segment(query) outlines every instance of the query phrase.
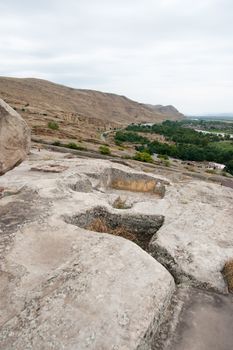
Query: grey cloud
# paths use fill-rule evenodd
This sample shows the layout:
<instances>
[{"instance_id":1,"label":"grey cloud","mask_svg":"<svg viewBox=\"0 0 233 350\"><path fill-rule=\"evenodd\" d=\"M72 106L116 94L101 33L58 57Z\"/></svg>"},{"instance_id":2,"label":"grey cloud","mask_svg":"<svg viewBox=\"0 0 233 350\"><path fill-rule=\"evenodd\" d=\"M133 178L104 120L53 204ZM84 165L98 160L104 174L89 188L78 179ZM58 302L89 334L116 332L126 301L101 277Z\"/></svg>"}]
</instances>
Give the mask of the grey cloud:
<instances>
[{"instance_id":1,"label":"grey cloud","mask_svg":"<svg viewBox=\"0 0 233 350\"><path fill-rule=\"evenodd\" d=\"M1 20L0 25L0 75L37 76L79 88L91 88L123 94L143 102L173 104L186 113L193 113L215 111L233 111L232 85L233 71L232 67L233 51L232 37L233 33L233 3L229 0L160 0L147 0L143 2L138 0L67 0L41 0L40 3L27 0L10 0L0 3Z\"/></svg>"}]
</instances>

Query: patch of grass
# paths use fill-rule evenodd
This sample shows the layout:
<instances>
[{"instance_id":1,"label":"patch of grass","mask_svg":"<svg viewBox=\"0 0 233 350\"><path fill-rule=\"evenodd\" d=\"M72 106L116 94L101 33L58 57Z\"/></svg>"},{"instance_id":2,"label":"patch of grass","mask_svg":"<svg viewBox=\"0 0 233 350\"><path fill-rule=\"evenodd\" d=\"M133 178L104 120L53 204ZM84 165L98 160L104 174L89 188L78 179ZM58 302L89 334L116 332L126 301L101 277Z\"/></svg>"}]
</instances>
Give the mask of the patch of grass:
<instances>
[{"instance_id":1,"label":"patch of grass","mask_svg":"<svg viewBox=\"0 0 233 350\"><path fill-rule=\"evenodd\" d=\"M230 176L227 172L223 171L222 170L221 175L225 177L230 177Z\"/></svg>"},{"instance_id":2,"label":"patch of grass","mask_svg":"<svg viewBox=\"0 0 233 350\"><path fill-rule=\"evenodd\" d=\"M126 199L122 199L119 195L114 202L113 205L114 208L119 209L126 209L130 208L126 203Z\"/></svg>"},{"instance_id":3,"label":"patch of grass","mask_svg":"<svg viewBox=\"0 0 233 350\"><path fill-rule=\"evenodd\" d=\"M161 159L161 162L163 166L168 167L172 164L171 163L168 159Z\"/></svg>"},{"instance_id":4,"label":"patch of grass","mask_svg":"<svg viewBox=\"0 0 233 350\"><path fill-rule=\"evenodd\" d=\"M50 155L52 156L48 155L45 155L45 157L44 155L42 159L45 161L51 160L55 160L54 156Z\"/></svg>"},{"instance_id":5,"label":"patch of grass","mask_svg":"<svg viewBox=\"0 0 233 350\"><path fill-rule=\"evenodd\" d=\"M125 159L131 159L133 158L129 155L124 155L120 158Z\"/></svg>"},{"instance_id":6,"label":"patch of grass","mask_svg":"<svg viewBox=\"0 0 233 350\"><path fill-rule=\"evenodd\" d=\"M107 233L112 234L116 236L120 236L124 238L132 241L138 244L138 241L136 235L132 233L124 227L123 226L119 226L115 228L114 229L108 226L104 220L100 218L97 218L92 221L92 222L87 228L88 230L97 232L102 233Z\"/></svg>"},{"instance_id":7,"label":"patch of grass","mask_svg":"<svg viewBox=\"0 0 233 350\"><path fill-rule=\"evenodd\" d=\"M147 173L151 173L152 171L152 169L150 168L143 168L143 172Z\"/></svg>"},{"instance_id":8,"label":"patch of grass","mask_svg":"<svg viewBox=\"0 0 233 350\"><path fill-rule=\"evenodd\" d=\"M49 121L48 124L48 128L52 130L58 130L59 128L59 126L57 122L53 121Z\"/></svg>"},{"instance_id":9,"label":"patch of grass","mask_svg":"<svg viewBox=\"0 0 233 350\"><path fill-rule=\"evenodd\" d=\"M228 285L228 288L229 292L233 293L233 259L229 261L225 264L225 265L222 272L225 279Z\"/></svg>"},{"instance_id":10,"label":"patch of grass","mask_svg":"<svg viewBox=\"0 0 233 350\"><path fill-rule=\"evenodd\" d=\"M207 173L212 174L216 174L216 171L213 169L208 169L204 171Z\"/></svg>"},{"instance_id":11,"label":"patch of grass","mask_svg":"<svg viewBox=\"0 0 233 350\"><path fill-rule=\"evenodd\" d=\"M122 144L122 142L118 140L115 140L115 144L118 146L121 146Z\"/></svg>"},{"instance_id":12,"label":"patch of grass","mask_svg":"<svg viewBox=\"0 0 233 350\"><path fill-rule=\"evenodd\" d=\"M78 145L74 142L71 142L69 143L65 145L63 145L67 148L74 149L74 150L78 150L83 151L81 150L86 150L86 148L82 146Z\"/></svg>"},{"instance_id":13,"label":"patch of grass","mask_svg":"<svg viewBox=\"0 0 233 350\"><path fill-rule=\"evenodd\" d=\"M62 145L60 141L58 140L56 141L54 141L53 144L55 146L61 146Z\"/></svg>"},{"instance_id":14,"label":"patch of grass","mask_svg":"<svg viewBox=\"0 0 233 350\"><path fill-rule=\"evenodd\" d=\"M109 229L109 228L105 222L105 221L100 218L96 218L96 220L95 218L87 228L89 230L98 232L103 233L107 233Z\"/></svg>"},{"instance_id":15,"label":"patch of grass","mask_svg":"<svg viewBox=\"0 0 233 350\"><path fill-rule=\"evenodd\" d=\"M99 147L99 152L104 155L110 155L111 153L111 152L108 146L103 145Z\"/></svg>"},{"instance_id":16,"label":"patch of grass","mask_svg":"<svg viewBox=\"0 0 233 350\"><path fill-rule=\"evenodd\" d=\"M196 171L193 166L188 166L190 165L184 167L184 168L191 172L196 172Z\"/></svg>"},{"instance_id":17,"label":"patch of grass","mask_svg":"<svg viewBox=\"0 0 233 350\"><path fill-rule=\"evenodd\" d=\"M164 154L158 154L158 156L156 156L160 159L167 160L169 160L169 159L168 155Z\"/></svg>"}]
</instances>

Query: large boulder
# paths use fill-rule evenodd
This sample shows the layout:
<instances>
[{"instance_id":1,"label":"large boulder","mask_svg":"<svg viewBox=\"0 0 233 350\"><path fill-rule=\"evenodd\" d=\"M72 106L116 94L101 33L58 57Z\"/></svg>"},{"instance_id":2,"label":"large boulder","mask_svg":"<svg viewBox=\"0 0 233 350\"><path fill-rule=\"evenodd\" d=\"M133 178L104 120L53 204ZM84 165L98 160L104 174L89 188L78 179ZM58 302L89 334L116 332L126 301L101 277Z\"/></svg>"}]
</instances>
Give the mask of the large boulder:
<instances>
[{"instance_id":1,"label":"large boulder","mask_svg":"<svg viewBox=\"0 0 233 350\"><path fill-rule=\"evenodd\" d=\"M0 98L0 175L1 175L13 168L24 160L29 151L30 147L30 130L26 123L20 115L6 103Z\"/></svg>"}]
</instances>

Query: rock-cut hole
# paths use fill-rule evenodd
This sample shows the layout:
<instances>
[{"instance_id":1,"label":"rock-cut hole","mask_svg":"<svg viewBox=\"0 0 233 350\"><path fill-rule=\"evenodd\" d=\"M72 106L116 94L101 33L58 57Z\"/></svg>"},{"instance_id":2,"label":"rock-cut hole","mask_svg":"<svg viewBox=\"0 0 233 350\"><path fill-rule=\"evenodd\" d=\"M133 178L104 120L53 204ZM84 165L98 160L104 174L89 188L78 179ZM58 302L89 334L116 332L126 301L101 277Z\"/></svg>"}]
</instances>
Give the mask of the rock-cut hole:
<instances>
[{"instance_id":1,"label":"rock-cut hole","mask_svg":"<svg viewBox=\"0 0 233 350\"><path fill-rule=\"evenodd\" d=\"M139 245L143 249L148 252L149 250L149 245L150 241L153 236L163 224L164 218L162 215L151 215L129 214L122 214L109 212L106 208L102 207L96 207L81 213L68 218L68 216L64 217L65 222L72 224L84 229L97 232L107 233L122 237L132 241Z\"/></svg>"}]
</instances>

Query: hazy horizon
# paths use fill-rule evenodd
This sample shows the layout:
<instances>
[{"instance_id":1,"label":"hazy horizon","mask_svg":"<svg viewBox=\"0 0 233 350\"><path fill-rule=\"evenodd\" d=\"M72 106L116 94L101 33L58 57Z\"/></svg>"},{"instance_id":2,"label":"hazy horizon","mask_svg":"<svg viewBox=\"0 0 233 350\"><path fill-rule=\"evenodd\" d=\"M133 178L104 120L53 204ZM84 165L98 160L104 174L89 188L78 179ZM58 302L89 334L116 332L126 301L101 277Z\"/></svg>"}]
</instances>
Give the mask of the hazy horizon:
<instances>
[{"instance_id":1,"label":"hazy horizon","mask_svg":"<svg viewBox=\"0 0 233 350\"><path fill-rule=\"evenodd\" d=\"M1 35L0 40L0 76L41 78L76 88L93 89L123 95L139 102L151 104L173 105L186 115L233 113L233 40L233 2L229 0L187 0L146 0L142 3L138 0L120 0L116 3L112 0L76 0L63 1L59 0L42 0L38 2L9 0L0 4L2 18L0 24Z\"/></svg>"},{"instance_id":2,"label":"hazy horizon","mask_svg":"<svg viewBox=\"0 0 233 350\"><path fill-rule=\"evenodd\" d=\"M212 112L208 113L199 113L195 114L194 116L197 115L195 116L211 117L233 117L233 112L223 113L225 112L219 113ZM193 116L193 115L190 114L186 115L190 117Z\"/></svg>"}]
</instances>

